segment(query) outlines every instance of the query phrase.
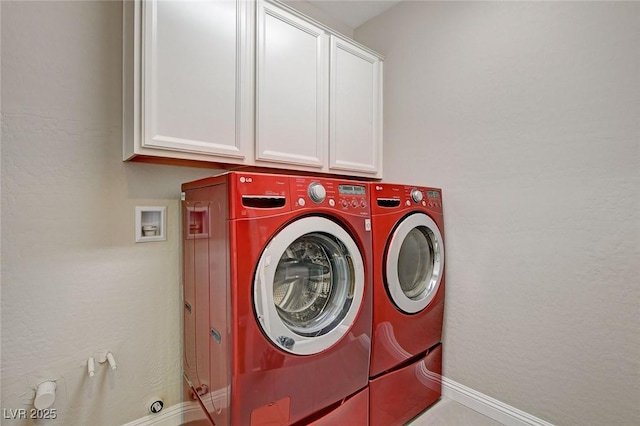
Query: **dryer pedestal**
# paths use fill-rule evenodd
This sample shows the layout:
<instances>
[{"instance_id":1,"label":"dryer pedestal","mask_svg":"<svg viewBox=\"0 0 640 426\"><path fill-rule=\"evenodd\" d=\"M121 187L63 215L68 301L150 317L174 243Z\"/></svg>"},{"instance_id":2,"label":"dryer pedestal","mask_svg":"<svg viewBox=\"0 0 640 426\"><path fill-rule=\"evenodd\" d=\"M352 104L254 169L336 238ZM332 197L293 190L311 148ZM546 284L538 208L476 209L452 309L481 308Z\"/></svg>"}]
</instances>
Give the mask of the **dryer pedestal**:
<instances>
[{"instance_id":1,"label":"dryer pedestal","mask_svg":"<svg viewBox=\"0 0 640 426\"><path fill-rule=\"evenodd\" d=\"M368 386L356 393L346 398L338 404L299 422L292 426L323 426L346 425L369 425L369 401L370 395Z\"/></svg>"},{"instance_id":2,"label":"dryer pedestal","mask_svg":"<svg viewBox=\"0 0 640 426\"><path fill-rule=\"evenodd\" d=\"M437 401L441 395L442 345L439 344L433 348L422 358L409 365L387 373L370 380L369 384L370 396L370 426L402 426Z\"/></svg>"}]
</instances>

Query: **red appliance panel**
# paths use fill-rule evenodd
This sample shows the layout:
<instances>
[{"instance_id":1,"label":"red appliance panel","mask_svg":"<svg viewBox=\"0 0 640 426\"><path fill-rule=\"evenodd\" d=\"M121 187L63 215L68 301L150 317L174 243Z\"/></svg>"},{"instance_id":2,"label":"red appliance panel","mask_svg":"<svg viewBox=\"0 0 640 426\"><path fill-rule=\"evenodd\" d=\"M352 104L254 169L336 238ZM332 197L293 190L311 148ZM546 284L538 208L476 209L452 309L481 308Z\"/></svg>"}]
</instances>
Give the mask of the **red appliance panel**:
<instances>
[{"instance_id":1,"label":"red appliance panel","mask_svg":"<svg viewBox=\"0 0 640 426\"><path fill-rule=\"evenodd\" d=\"M441 190L437 188L432 188L390 184L372 183L371 189L373 263L373 280L374 298L373 321L373 335L370 377L374 377L392 369L414 356L423 352L441 341L444 309L445 285L445 275L443 270L439 288L434 298L424 310L414 314L408 314L400 310L391 299L388 292L385 267L388 244L395 228L402 219L413 213L419 212L427 214L436 224L444 238ZM416 189L424 195L418 203L410 196ZM390 200L398 200L391 204Z\"/></svg>"},{"instance_id":2,"label":"red appliance panel","mask_svg":"<svg viewBox=\"0 0 640 426\"><path fill-rule=\"evenodd\" d=\"M294 423L333 404L367 386L371 343L372 293L369 288L371 267L369 259L371 255L370 223L361 206L348 214L331 205L313 206L295 206L291 201L290 182L283 187L282 182L287 176L232 172L182 185L186 192L184 233L185 257L185 301L189 302L191 313L185 313L185 347L185 370L196 386L206 385L203 391L203 402L217 425ZM264 335L255 317L252 298L255 269L264 248L272 237L287 224L312 213L331 218L350 233L362 251L366 282L363 303L348 333L330 348L318 354L299 356L280 350ZM194 209L193 201L217 200L190 217L188 207ZM202 297L210 302L210 317L199 313L203 307L195 300ZM206 352L197 348L208 343L209 364L205 366ZM322 180L328 189L332 189L332 183Z\"/></svg>"},{"instance_id":3,"label":"red appliance panel","mask_svg":"<svg viewBox=\"0 0 640 426\"><path fill-rule=\"evenodd\" d=\"M228 231L227 218L228 205L225 185L214 185L194 191L187 191L183 205L184 297L184 327L185 373L196 389L204 405L219 425L229 424L230 414L226 403L228 390L231 384L230 369L230 335L228 327L228 309L230 302L230 294L227 276Z\"/></svg>"},{"instance_id":4,"label":"red appliance panel","mask_svg":"<svg viewBox=\"0 0 640 426\"><path fill-rule=\"evenodd\" d=\"M233 423L246 424L253 409L266 406L287 397L291 398L290 405L290 421L295 422L366 386L367 382L370 350L371 316L371 293L366 291L363 305L349 333L330 349L319 354L300 356L287 353L276 347L265 337L256 321L251 301L253 292L253 274L262 250L272 235L264 235L264 229L276 229L283 222L281 217L262 218L259 224L252 220L240 220L231 222L231 238L239 243L232 253L231 281L241 284L234 288L232 323L234 344L233 371L233 395L242 395L232 399Z\"/></svg>"},{"instance_id":5,"label":"red appliance panel","mask_svg":"<svg viewBox=\"0 0 640 426\"><path fill-rule=\"evenodd\" d=\"M370 392L370 426L398 426L403 425L437 401L441 395L442 346L438 345L428 352L425 357L409 365L371 380L369 384Z\"/></svg>"},{"instance_id":6,"label":"red appliance panel","mask_svg":"<svg viewBox=\"0 0 640 426\"><path fill-rule=\"evenodd\" d=\"M250 426L272 426L289 425L290 404L291 400L290 396L261 407L254 409L251 413L251 419Z\"/></svg>"},{"instance_id":7,"label":"red appliance panel","mask_svg":"<svg viewBox=\"0 0 640 426\"><path fill-rule=\"evenodd\" d=\"M289 194L289 176L274 174L264 174L233 172L229 174L230 219L255 218L266 216L271 216L282 213L287 213L291 211L291 198Z\"/></svg>"},{"instance_id":8,"label":"red appliance panel","mask_svg":"<svg viewBox=\"0 0 640 426\"><path fill-rule=\"evenodd\" d=\"M229 206L226 218L231 219L261 217L291 211L289 191L289 176L276 174L243 173L239 172L228 172L218 175L183 184L182 191L202 190L218 185L225 185L229 202Z\"/></svg>"},{"instance_id":9,"label":"red appliance panel","mask_svg":"<svg viewBox=\"0 0 640 426\"><path fill-rule=\"evenodd\" d=\"M343 425L364 426L369 424L369 387L366 388L340 402L337 406L331 408L312 418L304 419L294 426L301 426L305 425L312 426L328 426Z\"/></svg>"},{"instance_id":10,"label":"red appliance panel","mask_svg":"<svg viewBox=\"0 0 640 426\"><path fill-rule=\"evenodd\" d=\"M293 210L307 210L328 209L333 212L341 215L360 216L369 218L371 214L369 203L369 185L368 183L337 179L302 177L291 177L291 190ZM324 200L316 202L309 196L309 188L315 184L321 184L324 188L326 192L326 196Z\"/></svg>"},{"instance_id":11,"label":"red appliance panel","mask_svg":"<svg viewBox=\"0 0 640 426\"><path fill-rule=\"evenodd\" d=\"M415 210L427 212L432 216L442 217L442 191L440 188L422 187L416 186L381 183L371 183L371 215L383 215L391 213L398 215L403 215ZM413 191L419 191L422 195L422 199L416 202L412 197ZM384 200L397 200L399 203L385 203Z\"/></svg>"}]
</instances>

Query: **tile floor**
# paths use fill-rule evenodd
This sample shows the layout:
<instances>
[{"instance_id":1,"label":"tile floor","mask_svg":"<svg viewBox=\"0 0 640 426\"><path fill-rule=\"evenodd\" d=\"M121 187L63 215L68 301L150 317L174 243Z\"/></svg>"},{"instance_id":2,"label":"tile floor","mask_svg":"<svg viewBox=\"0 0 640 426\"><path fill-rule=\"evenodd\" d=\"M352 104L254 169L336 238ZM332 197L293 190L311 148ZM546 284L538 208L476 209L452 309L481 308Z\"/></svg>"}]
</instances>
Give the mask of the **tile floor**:
<instances>
[{"instance_id":1,"label":"tile floor","mask_svg":"<svg viewBox=\"0 0 640 426\"><path fill-rule=\"evenodd\" d=\"M407 424L407 426L500 426L502 424L459 403L443 396L439 401Z\"/></svg>"},{"instance_id":2,"label":"tile floor","mask_svg":"<svg viewBox=\"0 0 640 426\"><path fill-rule=\"evenodd\" d=\"M407 424L407 426L501 426L502 424L471 409L459 403L445 397L442 397L439 401ZM197 421L184 424L183 426L208 426L208 421ZM350 425L353 426L361 426L359 425Z\"/></svg>"}]
</instances>

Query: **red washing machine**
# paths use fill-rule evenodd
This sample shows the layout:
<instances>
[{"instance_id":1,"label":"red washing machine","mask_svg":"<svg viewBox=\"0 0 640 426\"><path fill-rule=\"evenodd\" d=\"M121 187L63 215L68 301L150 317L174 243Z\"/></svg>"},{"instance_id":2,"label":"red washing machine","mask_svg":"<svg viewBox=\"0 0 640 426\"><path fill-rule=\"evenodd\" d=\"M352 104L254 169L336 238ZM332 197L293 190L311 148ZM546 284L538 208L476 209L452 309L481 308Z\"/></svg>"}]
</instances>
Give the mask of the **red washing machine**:
<instances>
[{"instance_id":1,"label":"red washing machine","mask_svg":"<svg viewBox=\"0 0 640 426\"><path fill-rule=\"evenodd\" d=\"M343 180L254 173L233 172L183 184L184 316L184 376L192 397L197 399L214 425L288 425L301 422L323 424L334 417L354 424L367 423L368 414L368 385L372 319L372 295L369 286L371 274L371 227L368 184Z\"/></svg>"},{"instance_id":2,"label":"red washing machine","mask_svg":"<svg viewBox=\"0 0 640 426\"><path fill-rule=\"evenodd\" d=\"M373 231L373 281L374 295L372 355L370 369L370 416L372 425L402 425L436 401L441 395L441 342L444 302L444 251L442 199L441 189L381 183L370 183Z\"/></svg>"}]
</instances>

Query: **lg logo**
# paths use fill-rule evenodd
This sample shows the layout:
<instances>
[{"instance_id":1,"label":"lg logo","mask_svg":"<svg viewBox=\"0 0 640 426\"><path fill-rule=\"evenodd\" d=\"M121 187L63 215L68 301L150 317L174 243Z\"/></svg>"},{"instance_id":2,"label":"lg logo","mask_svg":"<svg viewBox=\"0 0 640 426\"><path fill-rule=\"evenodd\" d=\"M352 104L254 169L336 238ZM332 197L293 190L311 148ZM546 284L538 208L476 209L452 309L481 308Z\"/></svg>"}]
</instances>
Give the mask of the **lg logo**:
<instances>
[{"instance_id":1,"label":"lg logo","mask_svg":"<svg viewBox=\"0 0 640 426\"><path fill-rule=\"evenodd\" d=\"M383 189L383 187L381 186L376 186L376 188L375 189L379 191Z\"/></svg>"},{"instance_id":2,"label":"lg logo","mask_svg":"<svg viewBox=\"0 0 640 426\"><path fill-rule=\"evenodd\" d=\"M240 177L239 179L240 183L250 183L252 182L252 178L250 177L246 178L244 177Z\"/></svg>"}]
</instances>

